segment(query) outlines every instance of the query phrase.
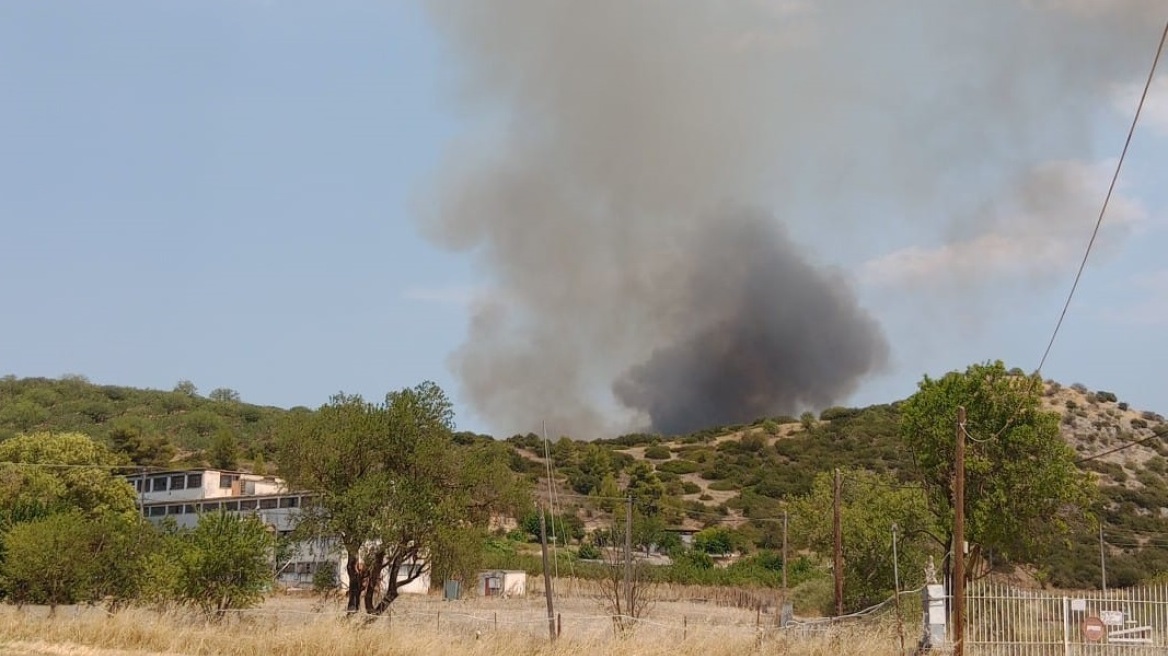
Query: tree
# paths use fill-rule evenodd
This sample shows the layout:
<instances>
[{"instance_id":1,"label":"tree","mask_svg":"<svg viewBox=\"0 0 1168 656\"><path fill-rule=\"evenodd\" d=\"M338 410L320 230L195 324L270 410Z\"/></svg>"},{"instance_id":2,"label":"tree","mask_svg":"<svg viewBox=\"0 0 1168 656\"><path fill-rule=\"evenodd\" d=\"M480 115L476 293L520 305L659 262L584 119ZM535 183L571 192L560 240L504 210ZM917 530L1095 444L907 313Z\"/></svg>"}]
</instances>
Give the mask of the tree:
<instances>
[{"instance_id":1,"label":"tree","mask_svg":"<svg viewBox=\"0 0 1168 656\"><path fill-rule=\"evenodd\" d=\"M272 581L272 569L270 559L273 540L264 524L254 515L242 516L219 512L202 516L194 529L176 534L173 545L178 566L174 595L179 602L195 606L205 613L221 617L229 610L250 608L262 601L264 591Z\"/></svg>"},{"instance_id":2,"label":"tree","mask_svg":"<svg viewBox=\"0 0 1168 656\"><path fill-rule=\"evenodd\" d=\"M196 386L190 381L185 379L177 382L174 387L173 391L189 397L193 397L197 396L198 391Z\"/></svg>"},{"instance_id":3,"label":"tree","mask_svg":"<svg viewBox=\"0 0 1168 656\"><path fill-rule=\"evenodd\" d=\"M208 455L213 468L231 470L236 468L239 455L239 446L233 432L227 428L221 428L213 435Z\"/></svg>"},{"instance_id":4,"label":"tree","mask_svg":"<svg viewBox=\"0 0 1168 656\"><path fill-rule=\"evenodd\" d=\"M220 387L213 390L209 393L208 398L216 402L231 403L238 403L241 399L239 392L229 388L224 388Z\"/></svg>"},{"instance_id":5,"label":"tree","mask_svg":"<svg viewBox=\"0 0 1168 656\"><path fill-rule=\"evenodd\" d=\"M315 413L292 415L281 429L276 463L291 485L314 492L318 500L303 514L302 530L336 537L345 552L349 582L347 610L355 613L363 603L366 613L381 614L397 599L400 587L429 571L442 574L471 570L482 550L491 513L530 503L530 497L507 468L506 445L487 444L457 448L453 441L453 408L440 387L430 382L388 394L383 404L368 403L359 396L337 395ZM396 574L409 565L405 577Z\"/></svg>"},{"instance_id":6,"label":"tree","mask_svg":"<svg viewBox=\"0 0 1168 656\"><path fill-rule=\"evenodd\" d=\"M35 433L15 437L0 443L0 528L8 524L73 509L91 516L103 511L133 513L136 507L136 492L126 479L118 475L118 468L125 465L125 459L105 446L79 433Z\"/></svg>"},{"instance_id":7,"label":"tree","mask_svg":"<svg viewBox=\"0 0 1168 656\"><path fill-rule=\"evenodd\" d=\"M76 511L58 513L16 524L3 534L2 541L5 557L0 566L0 573L7 596L18 604L32 603L49 605L51 615L60 604L72 604L91 599L93 592L93 563L87 556L90 529L84 517Z\"/></svg>"},{"instance_id":8,"label":"tree","mask_svg":"<svg viewBox=\"0 0 1168 656\"><path fill-rule=\"evenodd\" d=\"M894 574L892 552L892 527L896 524L899 535L898 561L903 582L920 579L931 541L923 535L931 526L932 519L922 490L902 485L892 477L863 470L842 470L841 525L844 561L845 607L850 610L858 610L884 600L894 592ZM810 493L793 503L791 532L794 544L808 547L822 555L832 554L834 542L833 514L834 475L826 472L816 476Z\"/></svg>"},{"instance_id":9,"label":"tree","mask_svg":"<svg viewBox=\"0 0 1168 656\"><path fill-rule=\"evenodd\" d=\"M1000 559L1026 559L1068 529L1070 522L1091 503L1093 488L1088 474L1076 468L1074 451L1060 438L1058 413L1041 411L1042 379L1036 375L1028 377L1010 374L1001 361L970 366L964 373L951 372L939 379L923 378L918 391L902 405L900 436L911 452L918 475L925 488L938 532L938 540L946 549L952 544L954 455L957 407L965 406L967 431L965 487L966 539L970 545L971 566L965 570L973 577L987 551Z\"/></svg>"},{"instance_id":10,"label":"tree","mask_svg":"<svg viewBox=\"0 0 1168 656\"><path fill-rule=\"evenodd\" d=\"M145 466L165 466L175 454L175 447L161 434L156 432L152 426L142 417L124 417L112 421L108 437L115 451L125 455L135 464Z\"/></svg>"}]
</instances>

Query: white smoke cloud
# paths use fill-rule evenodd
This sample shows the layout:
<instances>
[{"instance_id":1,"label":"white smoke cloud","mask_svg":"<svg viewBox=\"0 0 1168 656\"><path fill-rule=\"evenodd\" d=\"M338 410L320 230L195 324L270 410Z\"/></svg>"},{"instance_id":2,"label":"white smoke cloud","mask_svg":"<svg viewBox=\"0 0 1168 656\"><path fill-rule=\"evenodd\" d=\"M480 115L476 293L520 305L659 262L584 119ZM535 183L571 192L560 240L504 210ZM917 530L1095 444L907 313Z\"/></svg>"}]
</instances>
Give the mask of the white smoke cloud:
<instances>
[{"instance_id":1,"label":"white smoke cloud","mask_svg":"<svg viewBox=\"0 0 1168 656\"><path fill-rule=\"evenodd\" d=\"M865 264L863 278L873 285L944 289L991 283L1008 278L1043 282L1064 274L1078 265L1097 219L1115 165L1113 161L1090 165L1076 161L1046 162L1032 171L1006 200L988 204L984 212L968 225L981 227L980 233L933 247L909 246ZM1140 202L1116 192L1112 197L1093 255L1097 258L1111 250L1139 223L1148 217Z\"/></svg>"}]
</instances>

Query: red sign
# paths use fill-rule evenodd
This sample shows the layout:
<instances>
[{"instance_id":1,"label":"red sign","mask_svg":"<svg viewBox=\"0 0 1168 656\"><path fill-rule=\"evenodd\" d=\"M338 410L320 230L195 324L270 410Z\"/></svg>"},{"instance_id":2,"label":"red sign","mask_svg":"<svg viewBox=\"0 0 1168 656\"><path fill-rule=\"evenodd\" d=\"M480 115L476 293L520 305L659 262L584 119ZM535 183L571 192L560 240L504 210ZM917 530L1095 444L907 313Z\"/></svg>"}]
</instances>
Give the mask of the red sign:
<instances>
[{"instance_id":1,"label":"red sign","mask_svg":"<svg viewBox=\"0 0 1168 656\"><path fill-rule=\"evenodd\" d=\"M1099 642L1105 634L1105 625L1099 617L1093 616L1088 616L1083 621L1082 631L1085 639L1089 642Z\"/></svg>"}]
</instances>

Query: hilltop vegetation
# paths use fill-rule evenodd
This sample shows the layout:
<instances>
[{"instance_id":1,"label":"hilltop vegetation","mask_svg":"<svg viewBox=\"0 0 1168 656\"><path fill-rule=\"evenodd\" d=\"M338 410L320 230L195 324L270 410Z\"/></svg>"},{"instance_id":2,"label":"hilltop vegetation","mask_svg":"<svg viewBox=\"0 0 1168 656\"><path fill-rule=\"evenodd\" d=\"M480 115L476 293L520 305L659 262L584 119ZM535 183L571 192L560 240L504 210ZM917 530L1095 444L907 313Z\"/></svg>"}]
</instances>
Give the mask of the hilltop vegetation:
<instances>
[{"instance_id":1,"label":"hilltop vegetation","mask_svg":"<svg viewBox=\"0 0 1168 656\"><path fill-rule=\"evenodd\" d=\"M42 432L80 432L107 443L134 464L149 466L187 466L214 465L223 468L233 468L258 456L261 461L271 453L277 422L290 411L244 403L237 392L228 388L216 388L204 398L190 381L179 381L171 391L152 390L110 385L94 385L82 376L70 375L59 379L37 378L18 378L10 375L0 378L0 441L21 433Z\"/></svg>"},{"instance_id":2,"label":"hilltop vegetation","mask_svg":"<svg viewBox=\"0 0 1168 656\"><path fill-rule=\"evenodd\" d=\"M831 408L797 417L764 417L748 425L713 427L683 436L632 434L587 443L562 436L547 445L535 434L506 437L493 451L513 472L534 484L544 500L556 500L558 515L552 527L570 547L558 555L583 573L614 543L628 494L635 498L634 541L641 551L677 549L677 528L696 531L695 549L660 574L665 580L774 586L779 581L782 516L791 515L791 545L799 554L797 582L814 587L825 571L814 527L804 525L796 515L822 513L822 477L839 467L867 490L919 487L918 470L901 434L903 402L859 408ZM1104 524L1110 586L1134 585L1168 571L1168 469L1168 447L1161 439L1168 426L1159 414L1130 408L1117 394L1047 381L1040 391L1041 409L1057 413L1060 434L1097 486L1087 514L1067 524L1066 535L1022 556L1006 553L988 554L994 570L1038 583L1069 587L1097 587L1100 582L1098 519ZM168 391L94 385L80 377L18 379L11 376L0 379L0 440L35 431L82 432L104 443L129 462L150 466L181 467L207 465L272 469L281 425L291 414L316 412L305 408L289 410L245 404L231 390L219 389L204 397L185 382ZM509 532L501 529L485 556L492 564L539 569L529 544L534 537L519 516ZM488 444L491 436L455 432L455 445ZM873 518L857 507L854 515L869 523L888 523L885 516ZM859 535L855 539L880 544L879 536Z\"/></svg>"}]
</instances>

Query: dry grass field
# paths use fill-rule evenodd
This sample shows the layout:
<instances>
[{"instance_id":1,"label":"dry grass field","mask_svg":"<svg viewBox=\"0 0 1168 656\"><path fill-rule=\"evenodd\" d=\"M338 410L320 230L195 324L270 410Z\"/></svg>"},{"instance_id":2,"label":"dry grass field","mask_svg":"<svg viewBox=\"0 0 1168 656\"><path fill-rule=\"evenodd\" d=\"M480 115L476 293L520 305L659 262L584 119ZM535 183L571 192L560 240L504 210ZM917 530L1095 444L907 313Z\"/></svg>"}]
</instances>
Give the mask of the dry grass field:
<instances>
[{"instance_id":1,"label":"dry grass field","mask_svg":"<svg viewBox=\"0 0 1168 656\"><path fill-rule=\"evenodd\" d=\"M648 618L621 635L592 598L567 598L559 601L561 636L555 643L549 643L542 599L478 599L448 603L436 597L401 599L390 618L346 618L336 604L278 595L256 610L212 622L194 614L133 609L112 616L97 608L62 608L51 618L45 608L0 607L0 655L27 656L297 655L307 654L488 656L517 655L575 656L582 653L639 656L735 656L753 654L825 655L846 654L892 655L899 652L893 627L874 623L841 626L808 634L774 629L768 616L749 611L693 602L658 602Z\"/></svg>"}]
</instances>

